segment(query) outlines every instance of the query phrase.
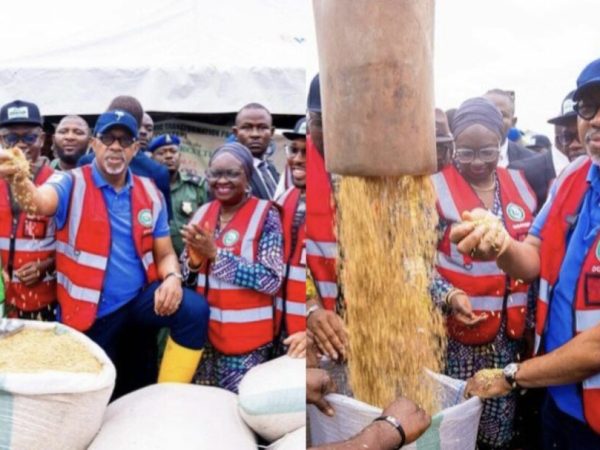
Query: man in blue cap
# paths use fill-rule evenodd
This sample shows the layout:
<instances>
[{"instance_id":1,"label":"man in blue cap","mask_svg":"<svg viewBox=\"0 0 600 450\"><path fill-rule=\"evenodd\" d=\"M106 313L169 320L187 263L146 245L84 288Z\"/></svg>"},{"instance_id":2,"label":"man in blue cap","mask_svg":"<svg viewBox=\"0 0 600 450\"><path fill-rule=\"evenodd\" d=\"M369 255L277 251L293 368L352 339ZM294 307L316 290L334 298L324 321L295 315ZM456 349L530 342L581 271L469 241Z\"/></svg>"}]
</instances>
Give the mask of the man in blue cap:
<instances>
[{"instance_id":1,"label":"man in blue cap","mask_svg":"<svg viewBox=\"0 0 600 450\"><path fill-rule=\"evenodd\" d=\"M178 256L182 253L184 246L180 231L183 226L187 224L196 210L207 201L207 195L206 184L202 178L189 172L180 170L180 138L172 134L164 134L156 137L152 140L147 148L155 161L163 165L168 169L170 177L171 204L173 209L173 217L170 223L170 233L175 251Z\"/></svg>"},{"instance_id":2,"label":"man in blue cap","mask_svg":"<svg viewBox=\"0 0 600 450\"><path fill-rule=\"evenodd\" d=\"M475 225L476 221L484 217L484 212L476 210L464 214L464 222L452 229L451 238L460 252L487 261L492 260L511 277L529 282L539 276L541 281L536 314L536 352L539 356L520 363L511 363L504 368L502 376L487 381L477 373L467 384L467 393L485 398L504 395L514 389L548 387L548 393L541 413L543 448L548 449L600 449L600 58L589 64L577 78L577 88L573 96L578 132L587 154L578 158L565 168L554 184L548 198L524 241L519 242L510 238L499 222L489 225Z\"/></svg>"},{"instance_id":3,"label":"man in blue cap","mask_svg":"<svg viewBox=\"0 0 600 450\"><path fill-rule=\"evenodd\" d=\"M126 340L121 337L133 326L157 330L162 327L170 328L170 336L160 370L159 381L190 382L195 371L206 337L209 310L206 300L193 291L182 289L180 267L171 243L164 199L150 178L134 176L128 166L138 150L138 127L134 117L122 110L111 110L99 116L91 142L96 157L93 163L67 172L57 172L42 186L36 187L29 179L25 178L13 152L0 151L0 177L9 181L16 197L27 211L53 217L56 226L57 276L57 294L60 306L60 321L85 333L103 348L116 364L118 378L129 375L121 370L118 356Z\"/></svg>"}]
</instances>

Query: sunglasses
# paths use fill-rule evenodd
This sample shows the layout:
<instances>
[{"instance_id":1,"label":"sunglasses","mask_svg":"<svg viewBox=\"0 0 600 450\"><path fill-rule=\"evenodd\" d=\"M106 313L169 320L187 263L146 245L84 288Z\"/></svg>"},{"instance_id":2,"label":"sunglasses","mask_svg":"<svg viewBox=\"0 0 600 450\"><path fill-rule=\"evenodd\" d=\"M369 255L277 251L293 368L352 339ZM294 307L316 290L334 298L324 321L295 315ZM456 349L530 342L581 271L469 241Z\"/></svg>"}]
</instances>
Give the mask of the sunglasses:
<instances>
[{"instance_id":1,"label":"sunglasses","mask_svg":"<svg viewBox=\"0 0 600 450\"><path fill-rule=\"evenodd\" d=\"M207 180L212 181L216 181L222 178L232 181L237 180L241 176L243 172L234 170L214 170L208 169L205 173Z\"/></svg>"},{"instance_id":2,"label":"sunglasses","mask_svg":"<svg viewBox=\"0 0 600 450\"><path fill-rule=\"evenodd\" d=\"M131 146L137 140L134 138L129 136L125 136L117 137L111 134L105 135L99 135L98 137L100 141L101 141L103 145L108 146L112 145L117 140L119 144L122 148L127 148Z\"/></svg>"},{"instance_id":3,"label":"sunglasses","mask_svg":"<svg viewBox=\"0 0 600 450\"><path fill-rule=\"evenodd\" d=\"M288 145L286 145L285 148L286 154L290 157L294 157L300 154L304 156L306 156L306 150L305 148L301 149L294 146Z\"/></svg>"},{"instance_id":4,"label":"sunglasses","mask_svg":"<svg viewBox=\"0 0 600 450\"><path fill-rule=\"evenodd\" d=\"M9 133L2 135L2 140L9 146L14 146L20 141L27 145L31 145L35 143L40 136L40 134L36 133L16 134L18 133Z\"/></svg>"},{"instance_id":5,"label":"sunglasses","mask_svg":"<svg viewBox=\"0 0 600 450\"><path fill-rule=\"evenodd\" d=\"M493 162L498 158L499 154L499 148L484 148L476 151L472 149L465 148L461 148L456 150L455 154L455 158L459 163L468 164L473 162L477 156L481 161L485 163L489 163Z\"/></svg>"},{"instance_id":6,"label":"sunglasses","mask_svg":"<svg viewBox=\"0 0 600 450\"><path fill-rule=\"evenodd\" d=\"M577 133L576 132L568 131L564 131L562 132L556 136L556 138L558 142L561 146L566 147L572 144L575 140L579 141L579 138Z\"/></svg>"}]
</instances>

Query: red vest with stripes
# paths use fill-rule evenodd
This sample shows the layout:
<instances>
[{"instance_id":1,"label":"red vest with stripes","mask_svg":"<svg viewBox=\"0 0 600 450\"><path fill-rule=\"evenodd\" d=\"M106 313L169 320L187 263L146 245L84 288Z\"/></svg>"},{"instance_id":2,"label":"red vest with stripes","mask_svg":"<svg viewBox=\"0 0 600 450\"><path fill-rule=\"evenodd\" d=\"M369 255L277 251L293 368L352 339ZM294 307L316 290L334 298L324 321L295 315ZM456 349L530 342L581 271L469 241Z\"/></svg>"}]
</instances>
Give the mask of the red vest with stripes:
<instances>
[{"instance_id":1,"label":"red vest with stripes","mask_svg":"<svg viewBox=\"0 0 600 450\"><path fill-rule=\"evenodd\" d=\"M273 315L274 304L272 296L255 290L228 283L213 276L209 264L203 264L198 277L197 291L206 297L210 307L209 338L212 345L221 353L232 355L247 353L273 341L274 336ZM251 262L257 262L258 246L268 212L272 204L268 201L250 197L221 232L215 242L219 249L224 249ZM212 230L216 229L220 208L219 201L213 201L202 206L195 214L190 223Z\"/></svg>"},{"instance_id":2,"label":"red vest with stripes","mask_svg":"<svg viewBox=\"0 0 600 450\"><path fill-rule=\"evenodd\" d=\"M282 321L282 317L285 309L285 322L288 335L306 330L305 308L306 304L306 257L304 244L305 240L305 227L303 222L299 227L297 234L296 245L292 249L292 231L294 218L301 196L301 190L295 187L291 187L277 201L282 208L282 220L284 236L284 248L285 274L281 291L277 298L276 323L279 327Z\"/></svg>"},{"instance_id":3,"label":"red vest with stripes","mask_svg":"<svg viewBox=\"0 0 600 450\"><path fill-rule=\"evenodd\" d=\"M31 262L44 260L55 255L55 225L53 220L48 217L26 214L22 212L13 218L11 206L11 196L8 184L4 181L0 181L0 245L0 250L3 266L5 270L9 267L10 249L11 241L14 241L14 253L12 257L12 276L6 290L6 302L23 311L36 311L52 303L56 298L56 285L55 276L46 274L42 280L34 285L28 287L22 284L15 273L19 268ZM38 186L44 183L54 171L48 166L44 164L39 170L34 180L34 184Z\"/></svg>"},{"instance_id":4,"label":"red vest with stripes","mask_svg":"<svg viewBox=\"0 0 600 450\"><path fill-rule=\"evenodd\" d=\"M464 290L469 297L475 314L487 313L487 319L474 326L465 326L450 315L446 323L449 335L455 340L467 345L482 345L493 341L499 330L504 312L507 316L506 332L509 338L516 339L521 338L525 328L528 285L511 280L497 266L495 261L481 261L472 259L469 255L462 255L449 238L451 225L461 221L461 214L472 209L485 207L472 188L454 167L450 165L431 177L437 193L437 204L439 216L450 224L438 246L436 270L455 287ZM496 172L500 190L500 196L506 228L511 237L520 240L524 239L531 224L536 204L535 195L520 172L497 167Z\"/></svg>"},{"instance_id":5,"label":"red vest with stripes","mask_svg":"<svg viewBox=\"0 0 600 450\"><path fill-rule=\"evenodd\" d=\"M337 275L336 271L337 243L334 228L334 223L335 214L332 187L323 159L309 136L307 136L306 151L307 166L306 199L307 206L306 217L306 244L307 264L314 280L316 288L323 303L324 309L335 310L336 303L338 296Z\"/></svg>"},{"instance_id":6,"label":"red vest with stripes","mask_svg":"<svg viewBox=\"0 0 600 450\"><path fill-rule=\"evenodd\" d=\"M553 287L557 282L566 252L567 236L573 220L578 214L584 197L589 187L587 177L591 164L590 158L582 157L566 168L557 181L557 191L543 228L540 233L541 241L540 259L541 259L540 287L536 315L536 350L539 350L540 337L544 331ZM600 234L598 234L586 255L576 287L573 305L574 311L574 335L594 327L600 324ZM600 372L582 382L583 402L584 415L588 423L596 433L600 433Z\"/></svg>"},{"instance_id":7,"label":"red vest with stripes","mask_svg":"<svg viewBox=\"0 0 600 450\"><path fill-rule=\"evenodd\" d=\"M95 320L104 282L104 278L111 247L111 231L109 215L102 191L93 181L91 164L69 172L73 179L68 216L65 226L57 232L56 264L57 274L57 294L61 309L61 318L62 322L80 331L84 331L90 328ZM148 284L158 279L153 256L154 239L153 232L162 205L158 189L150 179L132 175L131 204L132 235L137 256L144 266ZM109 280L116 283L125 282L127 280Z\"/></svg>"}]
</instances>

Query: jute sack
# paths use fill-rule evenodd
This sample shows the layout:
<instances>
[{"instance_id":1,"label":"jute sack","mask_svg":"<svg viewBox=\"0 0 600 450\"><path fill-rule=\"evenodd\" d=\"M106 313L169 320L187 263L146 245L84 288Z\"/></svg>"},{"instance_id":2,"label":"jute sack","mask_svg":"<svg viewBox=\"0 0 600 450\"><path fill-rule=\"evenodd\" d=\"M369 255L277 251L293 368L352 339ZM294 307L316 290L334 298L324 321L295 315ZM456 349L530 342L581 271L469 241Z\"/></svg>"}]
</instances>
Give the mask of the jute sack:
<instances>
[{"instance_id":1,"label":"jute sack","mask_svg":"<svg viewBox=\"0 0 600 450\"><path fill-rule=\"evenodd\" d=\"M67 333L82 343L89 352L94 355L101 365L101 370L97 373L80 373L53 371L43 371L32 373L0 373L0 450L32 450L36 449L55 450L86 449L100 427L105 410L114 387L115 377L115 368L103 350L85 335L62 324L33 321L23 321L26 329L52 330L58 334Z\"/></svg>"},{"instance_id":2,"label":"jute sack","mask_svg":"<svg viewBox=\"0 0 600 450\"><path fill-rule=\"evenodd\" d=\"M299 428L305 426L306 420L306 366L305 359L291 358L287 356L282 356L266 363L254 367L243 378L239 386L239 406L240 414L248 425L257 433L270 442L274 441Z\"/></svg>"},{"instance_id":3,"label":"jute sack","mask_svg":"<svg viewBox=\"0 0 600 450\"><path fill-rule=\"evenodd\" d=\"M441 401L442 410L433 416L431 425L425 433L415 442L402 448L414 450L471 450L475 449L479 421L483 407L481 402L476 396L467 400L463 398L465 382L442 375L429 373L437 387L439 397ZM381 415L382 410L354 399L336 394L331 394L326 398L335 411L334 417L329 417L323 414L313 405L309 405L308 410L312 445L318 445L346 440L357 434L377 417Z\"/></svg>"},{"instance_id":4,"label":"jute sack","mask_svg":"<svg viewBox=\"0 0 600 450\"><path fill-rule=\"evenodd\" d=\"M221 449L226 450L257 450L256 438L240 417L237 408L237 396L229 391L219 388L186 384L165 383L150 386L133 392L113 402L108 408L100 431L89 448L91 450L164 450L168 449L191 450Z\"/></svg>"}]
</instances>

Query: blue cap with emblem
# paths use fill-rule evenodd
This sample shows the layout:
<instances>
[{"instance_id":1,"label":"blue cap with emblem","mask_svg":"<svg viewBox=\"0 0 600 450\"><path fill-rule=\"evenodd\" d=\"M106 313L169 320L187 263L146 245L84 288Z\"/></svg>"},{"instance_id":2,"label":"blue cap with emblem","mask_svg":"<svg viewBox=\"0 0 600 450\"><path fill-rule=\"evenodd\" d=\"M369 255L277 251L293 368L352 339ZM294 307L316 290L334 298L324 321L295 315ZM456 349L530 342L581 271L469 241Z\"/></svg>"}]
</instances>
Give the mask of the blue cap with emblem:
<instances>
[{"instance_id":1,"label":"blue cap with emblem","mask_svg":"<svg viewBox=\"0 0 600 450\"><path fill-rule=\"evenodd\" d=\"M149 152L153 152L157 149L164 146L168 146L172 145L179 146L181 141L179 137L175 135L171 134L164 134L156 137L152 140L147 149Z\"/></svg>"},{"instance_id":2,"label":"blue cap with emblem","mask_svg":"<svg viewBox=\"0 0 600 450\"><path fill-rule=\"evenodd\" d=\"M581 97L582 92L591 86L597 85L596 86L600 85L600 59L596 59L587 65L583 70L577 79L576 86L577 84L577 88L574 93L573 99L576 103Z\"/></svg>"},{"instance_id":3,"label":"blue cap with emblem","mask_svg":"<svg viewBox=\"0 0 600 450\"><path fill-rule=\"evenodd\" d=\"M122 110L113 110L102 113L98 118L94 130L94 135L103 134L107 132L111 128L119 126L124 128L130 132L134 138L138 138L138 128L136 119L130 114Z\"/></svg>"}]
</instances>

